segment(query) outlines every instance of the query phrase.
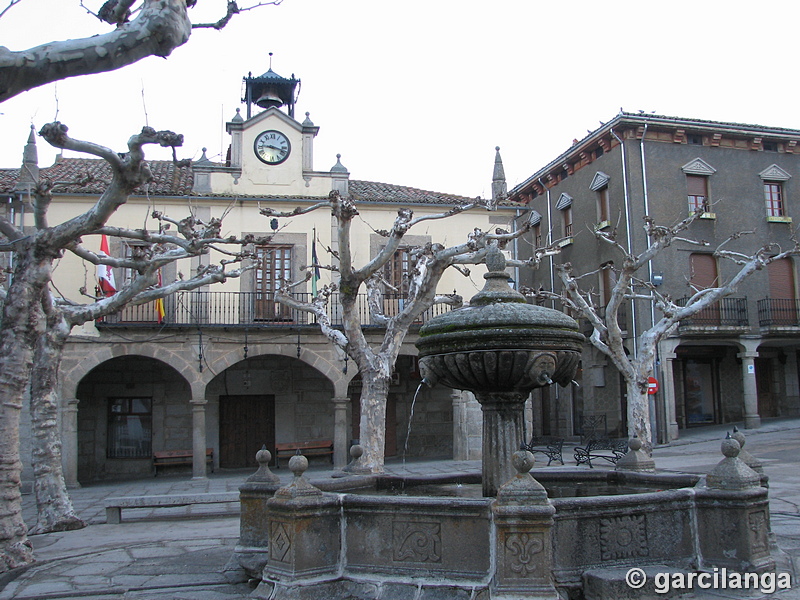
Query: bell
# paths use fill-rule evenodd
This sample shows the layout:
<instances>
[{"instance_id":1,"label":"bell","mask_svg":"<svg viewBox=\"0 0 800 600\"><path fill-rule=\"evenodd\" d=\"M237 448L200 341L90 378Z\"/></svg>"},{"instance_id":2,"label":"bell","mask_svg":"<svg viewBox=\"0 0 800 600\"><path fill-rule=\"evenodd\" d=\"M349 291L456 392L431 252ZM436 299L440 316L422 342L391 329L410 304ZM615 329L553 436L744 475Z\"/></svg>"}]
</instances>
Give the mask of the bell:
<instances>
[{"instance_id":1,"label":"bell","mask_svg":"<svg viewBox=\"0 0 800 600\"><path fill-rule=\"evenodd\" d=\"M269 87L263 91L260 97L255 101L256 105L262 108L279 107L283 105L283 101L273 88Z\"/></svg>"}]
</instances>

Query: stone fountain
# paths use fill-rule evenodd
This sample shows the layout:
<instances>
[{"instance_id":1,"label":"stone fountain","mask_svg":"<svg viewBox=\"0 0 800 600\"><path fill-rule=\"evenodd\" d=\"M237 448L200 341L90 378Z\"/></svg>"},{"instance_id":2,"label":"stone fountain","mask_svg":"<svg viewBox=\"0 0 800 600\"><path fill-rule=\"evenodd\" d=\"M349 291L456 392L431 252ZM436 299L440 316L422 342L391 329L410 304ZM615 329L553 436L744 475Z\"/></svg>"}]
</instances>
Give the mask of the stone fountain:
<instances>
[{"instance_id":1,"label":"stone fountain","mask_svg":"<svg viewBox=\"0 0 800 600\"><path fill-rule=\"evenodd\" d=\"M481 405L483 413L482 469L484 496L494 497L499 487L515 474L510 459L523 442L524 403L531 390L557 383L563 386L569 385L576 373L584 340L575 320L556 310L527 303L525 297L508 286L505 259L497 246L490 248L486 262L489 272L485 274L486 286L471 299L469 305L434 318L421 328L418 344L422 380L430 385L442 384L453 388L471 391Z\"/></svg>"},{"instance_id":2,"label":"stone fountain","mask_svg":"<svg viewBox=\"0 0 800 600\"><path fill-rule=\"evenodd\" d=\"M768 491L757 474L740 457L740 442L731 438L722 444L723 459L702 482L698 476L629 471L541 471L532 477L533 455L520 450L524 401L531 389L555 383L568 385L575 372L583 339L574 320L554 310L530 305L508 286L503 256L495 248L489 255L485 287L466 307L430 321L420 332L420 365L427 382L473 391L484 412L483 498L411 495L375 495L387 478L353 475L310 483L304 478L308 460L298 455L289 461L294 480L281 488L267 467L270 457L266 449L259 453L260 470L241 487L241 536L232 561L231 573L261 580L252 596L264 600L306 599L343 600L483 600L584 598L590 600L613 597L650 598L656 593L648 587L638 595L618 577L632 567L683 572L722 570L761 573L775 569L769 547ZM550 497L539 481L618 483L640 490L600 495ZM352 493L368 485L372 493Z\"/></svg>"}]
</instances>

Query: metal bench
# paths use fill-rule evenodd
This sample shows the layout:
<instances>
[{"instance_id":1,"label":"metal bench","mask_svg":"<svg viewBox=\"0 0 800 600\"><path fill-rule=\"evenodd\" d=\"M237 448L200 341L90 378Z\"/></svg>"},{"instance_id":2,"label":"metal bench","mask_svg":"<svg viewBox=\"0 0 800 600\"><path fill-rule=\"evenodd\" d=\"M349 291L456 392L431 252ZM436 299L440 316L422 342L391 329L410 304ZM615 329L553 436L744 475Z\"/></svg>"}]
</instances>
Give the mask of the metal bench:
<instances>
[{"instance_id":1,"label":"metal bench","mask_svg":"<svg viewBox=\"0 0 800 600\"><path fill-rule=\"evenodd\" d=\"M575 448L574 455L577 465L587 464L593 469L592 460L597 459L602 459L614 464L628 452L628 439L614 439L604 438L591 440L584 446L579 446Z\"/></svg>"},{"instance_id":2,"label":"metal bench","mask_svg":"<svg viewBox=\"0 0 800 600\"><path fill-rule=\"evenodd\" d=\"M193 454L191 450L180 450L176 451L159 451L153 453L153 464L156 476L159 468L175 466L191 466L193 463ZM211 465L211 470L213 473L213 448L206 448L206 463Z\"/></svg>"},{"instance_id":3,"label":"metal bench","mask_svg":"<svg viewBox=\"0 0 800 600\"><path fill-rule=\"evenodd\" d=\"M279 458L289 458L297 454L301 454L306 457L313 456L324 456L329 455L333 464L333 440L319 440L317 441L278 443L275 446L275 466L279 469Z\"/></svg>"},{"instance_id":4,"label":"metal bench","mask_svg":"<svg viewBox=\"0 0 800 600\"><path fill-rule=\"evenodd\" d=\"M105 500L106 520L107 524L119 524L121 520L121 509L126 508L158 508L175 507L199 504L206 504L239 502L239 492L223 492L221 493L208 493L186 494L141 496L117 497L110 497Z\"/></svg>"},{"instance_id":5,"label":"metal bench","mask_svg":"<svg viewBox=\"0 0 800 600\"><path fill-rule=\"evenodd\" d=\"M529 451L532 453L544 453L548 458L547 467L555 460L559 461L563 465L562 449L565 438L544 437L540 438L533 437L529 443L523 443L520 449Z\"/></svg>"}]
</instances>

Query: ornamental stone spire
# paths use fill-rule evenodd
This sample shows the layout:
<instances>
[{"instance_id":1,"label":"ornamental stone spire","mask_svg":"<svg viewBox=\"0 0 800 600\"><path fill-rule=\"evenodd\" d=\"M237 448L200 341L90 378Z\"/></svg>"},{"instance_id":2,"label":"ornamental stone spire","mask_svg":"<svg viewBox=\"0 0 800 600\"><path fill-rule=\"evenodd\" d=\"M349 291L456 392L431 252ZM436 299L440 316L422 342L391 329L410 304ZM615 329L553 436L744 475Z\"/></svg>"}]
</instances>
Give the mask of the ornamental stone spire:
<instances>
[{"instance_id":1,"label":"ornamental stone spire","mask_svg":"<svg viewBox=\"0 0 800 600\"><path fill-rule=\"evenodd\" d=\"M494 205L500 200L504 199L507 194L507 187L502 160L500 154L499 145L496 150L492 183L492 201Z\"/></svg>"},{"instance_id":2,"label":"ornamental stone spire","mask_svg":"<svg viewBox=\"0 0 800 600\"><path fill-rule=\"evenodd\" d=\"M22 192L29 192L35 188L39 181L38 153L35 138L34 125L31 123L31 130L23 152L23 160L15 190Z\"/></svg>"}]
</instances>

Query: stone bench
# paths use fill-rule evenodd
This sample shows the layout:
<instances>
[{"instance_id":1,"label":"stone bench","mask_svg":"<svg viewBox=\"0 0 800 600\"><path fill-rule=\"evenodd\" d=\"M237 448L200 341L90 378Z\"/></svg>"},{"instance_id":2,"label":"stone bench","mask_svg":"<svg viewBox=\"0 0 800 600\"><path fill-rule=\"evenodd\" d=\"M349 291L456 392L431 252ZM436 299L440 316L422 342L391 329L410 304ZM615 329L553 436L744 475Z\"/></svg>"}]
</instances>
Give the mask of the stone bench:
<instances>
[{"instance_id":1,"label":"stone bench","mask_svg":"<svg viewBox=\"0 0 800 600\"><path fill-rule=\"evenodd\" d=\"M121 520L121 509L126 508L161 508L185 506L199 504L209 504L239 502L239 492L222 492L216 493L180 494L120 497L110 497L105 500L106 520L107 524L119 524Z\"/></svg>"}]
</instances>

